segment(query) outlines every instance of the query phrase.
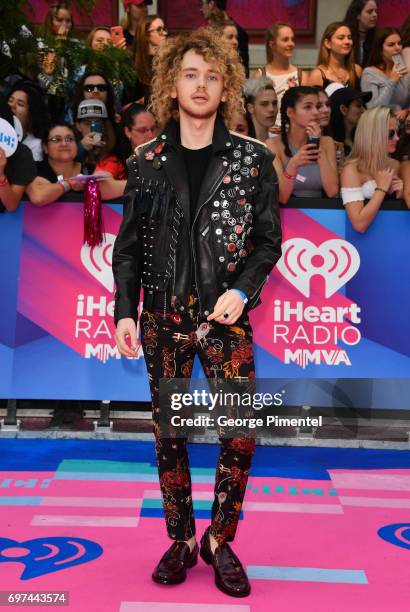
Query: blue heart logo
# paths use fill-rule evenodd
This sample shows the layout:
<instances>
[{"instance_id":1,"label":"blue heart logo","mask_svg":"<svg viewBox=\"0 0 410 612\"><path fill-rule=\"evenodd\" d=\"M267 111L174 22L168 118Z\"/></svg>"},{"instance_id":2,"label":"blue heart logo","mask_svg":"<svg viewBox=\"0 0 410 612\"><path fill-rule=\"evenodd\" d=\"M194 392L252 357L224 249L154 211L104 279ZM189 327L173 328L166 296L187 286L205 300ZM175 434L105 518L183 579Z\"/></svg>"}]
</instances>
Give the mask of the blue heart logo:
<instances>
[{"instance_id":1,"label":"blue heart logo","mask_svg":"<svg viewBox=\"0 0 410 612\"><path fill-rule=\"evenodd\" d=\"M390 543L397 546L410 550L410 523L401 523L395 524L387 525L378 530L378 534L381 538Z\"/></svg>"},{"instance_id":2,"label":"blue heart logo","mask_svg":"<svg viewBox=\"0 0 410 612\"><path fill-rule=\"evenodd\" d=\"M102 555L103 549L100 545L95 542L85 539L73 537L46 537L29 540L22 542L6 538L0 538L0 562L7 562L16 561L24 564L25 568L21 576L21 580L26 580L92 561ZM13 553L8 555L4 553L9 549L14 549L21 548L28 549L29 551L21 551L21 555L17 556Z\"/></svg>"}]
</instances>

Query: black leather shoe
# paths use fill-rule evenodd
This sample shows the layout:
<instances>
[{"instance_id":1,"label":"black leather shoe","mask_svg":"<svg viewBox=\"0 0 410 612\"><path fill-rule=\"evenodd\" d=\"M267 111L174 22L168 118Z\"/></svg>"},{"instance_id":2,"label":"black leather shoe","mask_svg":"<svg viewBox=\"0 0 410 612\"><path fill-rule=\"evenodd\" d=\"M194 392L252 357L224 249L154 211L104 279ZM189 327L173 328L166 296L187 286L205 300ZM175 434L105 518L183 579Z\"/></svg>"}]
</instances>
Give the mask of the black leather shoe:
<instances>
[{"instance_id":1,"label":"black leather shoe","mask_svg":"<svg viewBox=\"0 0 410 612\"><path fill-rule=\"evenodd\" d=\"M235 597L244 597L250 594L251 589L249 581L245 571L240 561L227 542L216 548L215 553L212 553L210 545L209 533L210 527L208 527L201 539L200 555L205 562L213 566L215 577L215 584L222 592Z\"/></svg>"},{"instance_id":2,"label":"black leather shoe","mask_svg":"<svg viewBox=\"0 0 410 612\"><path fill-rule=\"evenodd\" d=\"M170 548L166 551L152 574L152 578L155 582L163 584L177 584L183 582L186 578L186 570L196 565L198 558L198 546L196 543L191 553L189 546L185 542L179 541L174 541Z\"/></svg>"}]
</instances>

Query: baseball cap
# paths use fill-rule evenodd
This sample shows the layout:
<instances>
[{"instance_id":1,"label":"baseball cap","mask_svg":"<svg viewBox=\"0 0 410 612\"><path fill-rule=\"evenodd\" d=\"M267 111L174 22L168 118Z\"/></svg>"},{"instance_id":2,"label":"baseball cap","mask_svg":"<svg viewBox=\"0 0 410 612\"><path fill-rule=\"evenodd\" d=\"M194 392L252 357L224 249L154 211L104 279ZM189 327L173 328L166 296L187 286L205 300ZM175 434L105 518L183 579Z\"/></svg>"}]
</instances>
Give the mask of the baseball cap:
<instances>
[{"instance_id":1,"label":"baseball cap","mask_svg":"<svg viewBox=\"0 0 410 612\"><path fill-rule=\"evenodd\" d=\"M366 91L362 92L353 88L349 86L345 86L339 83L331 83L325 90L325 91L329 97L332 107L338 107L342 104L348 104L354 100L361 99L365 103L369 102L372 97L372 91Z\"/></svg>"},{"instance_id":2,"label":"baseball cap","mask_svg":"<svg viewBox=\"0 0 410 612\"><path fill-rule=\"evenodd\" d=\"M101 100L93 99L87 99L81 101L78 107L77 114L77 119L92 118L108 118L107 110L105 104Z\"/></svg>"},{"instance_id":3,"label":"baseball cap","mask_svg":"<svg viewBox=\"0 0 410 612\"><path fill-rule=\"evenodd\" d=\"M124 9L133 4L138 5L144 4L145 3L147 5L152 5L152 0L123 0Z\"/></svg>"}]
</instances>

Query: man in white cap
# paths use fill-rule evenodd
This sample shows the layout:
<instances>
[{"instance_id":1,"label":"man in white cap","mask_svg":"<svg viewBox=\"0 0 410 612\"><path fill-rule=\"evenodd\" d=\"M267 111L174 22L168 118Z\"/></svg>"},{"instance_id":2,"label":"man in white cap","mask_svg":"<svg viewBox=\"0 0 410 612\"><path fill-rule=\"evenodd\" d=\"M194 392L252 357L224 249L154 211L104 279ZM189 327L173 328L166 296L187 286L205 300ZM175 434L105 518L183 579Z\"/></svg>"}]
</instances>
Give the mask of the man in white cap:
<instances>
[{"instance_id":1,"label":"man in white cap","mask_svg":"<svg viewBox=\"0 0 410 612\"><path fill-rule=\"evenodd\" d=\"M78 144L78 159L82 162L87 162L89 172L92 173L98 161L105 151L108 127L108 114L106 106L101 100L95 99L86 99L81 101L78 106L75 126L82 137Z\"/></svg>"}]
</instances>

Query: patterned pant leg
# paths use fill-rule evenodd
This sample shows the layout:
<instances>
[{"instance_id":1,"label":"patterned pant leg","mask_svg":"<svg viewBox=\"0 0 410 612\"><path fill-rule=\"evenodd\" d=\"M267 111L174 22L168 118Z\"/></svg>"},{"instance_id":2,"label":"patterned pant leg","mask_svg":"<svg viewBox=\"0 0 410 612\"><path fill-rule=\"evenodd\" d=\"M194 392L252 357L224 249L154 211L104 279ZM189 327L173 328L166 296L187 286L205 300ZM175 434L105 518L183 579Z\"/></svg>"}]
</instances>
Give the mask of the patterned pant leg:
<instances>
[{"instance_id":1,"label":"patterned pant leg","mask_svg":"<svg viewBox=\"0 0 410 612\"><path fill-rule=\"evenodd\" d=\"M210 532L220 545L234 540L255 447L255 440L251 437L220 437L221 449L217 465L214 492L214 500L212 508L212 519ZM235 378L249 380L248 389L254 390L254 380L255 376L251 327L247 317L230 326L213 323L199 354L205 372L208 378L218 378L235 383Z\"/></svg>"},{"instance_id":2,"label":"patterned pant leg","mask_svg":"<svg viewBox=\"0 0 410 612\"><path fill-rule=\"evenodd\" d=\"M171 313L153 312L143 310L140 320L142 344L148 372L152 401L152 415L154 423L155 446L164 513L168 536L175 540L187 540L195 534L195 526L193 512L191 481L186 443L186 438L161 438L159 422L160 417L159 382L161 378L191 378L195 349L193 338L189 334L192 325L188 314L182 315Z\"/></svg>"}]
</instances>

